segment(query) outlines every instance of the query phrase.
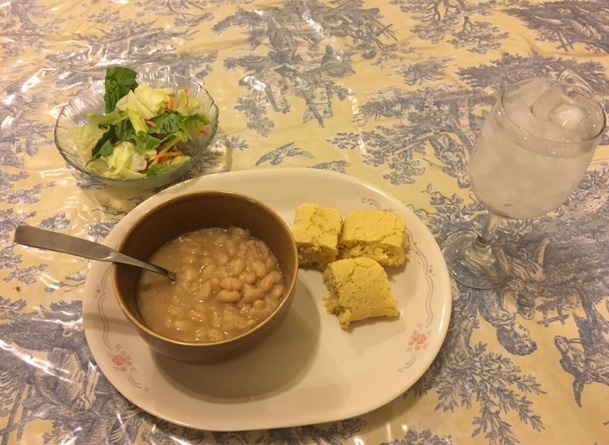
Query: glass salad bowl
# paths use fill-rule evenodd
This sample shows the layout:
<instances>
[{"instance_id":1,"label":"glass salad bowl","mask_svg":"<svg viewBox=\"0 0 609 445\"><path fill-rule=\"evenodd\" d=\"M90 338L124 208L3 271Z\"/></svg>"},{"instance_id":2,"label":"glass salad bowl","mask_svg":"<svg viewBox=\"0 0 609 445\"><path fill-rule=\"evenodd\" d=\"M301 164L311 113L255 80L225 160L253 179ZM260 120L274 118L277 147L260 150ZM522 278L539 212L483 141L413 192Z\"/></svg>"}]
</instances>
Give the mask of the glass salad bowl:
<instances>
[{"instance_id":1,"label":"glass salad bowl","mask_svg":"<svg viewBox=\"0 0 609 445\"><path fill-rule=\"evenodd\" d=\"M91 187L102 186L112 186L142 190L160 188L177 181L187 173L207 150L217 131L219 111L212 97L200 81L171 71L171 67L146 65L137 68L137 82L153 88L170 88L177 92L186 89L190 97L197 99L202 103L197 112L206 115L211 121L197 137L185 142L180 149L183 154L190 157L187 161L167 170L155 174L131 178L110 177L91 170L87 165L91 159L90 151L82 150L75 141L74 130L89 123L88 113L105 114L105 79L97 80L78 92L62 109L55 125L54 138L56 146L76 177L82 179Z\"/></svg>"}]
</instances>

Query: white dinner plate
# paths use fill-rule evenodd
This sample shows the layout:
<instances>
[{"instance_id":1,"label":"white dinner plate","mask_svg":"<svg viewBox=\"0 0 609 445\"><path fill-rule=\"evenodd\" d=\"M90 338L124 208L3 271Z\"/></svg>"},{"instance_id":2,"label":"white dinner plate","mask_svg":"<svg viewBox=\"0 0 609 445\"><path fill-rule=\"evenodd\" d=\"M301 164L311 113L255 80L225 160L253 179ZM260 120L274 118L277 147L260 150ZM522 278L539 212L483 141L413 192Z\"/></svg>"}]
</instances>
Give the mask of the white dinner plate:
<instances>
[{"instance_id":1,"label":"white dinner plate","mask_svg":"<svg viewBox=\"0 0 609 445\"><path fill-rule=\"evenodd\" d=\"M353 177L328 171L300 169L258 170L223 173L197 178L171 187L146 200L122 219L105 240L106 246L115 247L135 219L159 202L182 194L209 189L243 192L272 206L291 226L297 205L305 201L341 209L344 215L353 209L383 209L397 213L406 219L412 246L410 260L405 267L388 271L393 293L399 304L400 317L374 319L352 323L349 331L341 330L337 317L326 312L321 300L328 295L319 271L300 269L294 302L285 322L261 346L230 362L212 365L189 365L176 362L154 353L140 338L124 317L114 297L110 263L93 262L86 282L83 309L84 328L91 351L101 370L115 388L134 404L162 419L196 429L219 431L256 430L331 422L364 414L389 402L409 389L432 364L445 338L451 311L451 290L448 271L439 247L425 225L400 201L386 193Z\"/></svg>"}]
</instances>

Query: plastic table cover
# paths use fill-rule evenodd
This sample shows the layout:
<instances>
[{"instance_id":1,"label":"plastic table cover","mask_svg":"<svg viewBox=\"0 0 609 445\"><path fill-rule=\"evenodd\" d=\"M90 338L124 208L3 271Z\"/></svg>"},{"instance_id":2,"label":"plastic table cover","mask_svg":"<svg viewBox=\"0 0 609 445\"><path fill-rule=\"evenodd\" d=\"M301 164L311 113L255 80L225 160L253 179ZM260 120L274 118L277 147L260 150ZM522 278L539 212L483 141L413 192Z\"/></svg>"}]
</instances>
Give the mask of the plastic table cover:
<instances>
[{"instance_id":1,"label":"plastic table cover","mask_svg":"<svg viewBox=\"0 0 609 445\"><path fill-rule=\"evenodd\" d=\"M12 232L21 223L101 241L130 210L156 192L136 193L88 186L68 169L53 143L53 126L62 106L82 87L103 76L109 66L155 63L203 80L220 107L220 127L211 149L187 177L230 171L304 167L331 170L366 180L397 198L415 212L439 242L451 232L479 224L483 211L471 193L466 164L484 116L504 86L526 76L547 76L590 87L601 99L609 97L609 1L363 0L145 0L9 0L0 4L0 215L0 444L248 443L385 444L601 444L609 441L609 273L609 151L604 137L579 188L561 208L535 220L507 221L499 232L511 278L501 290L478 291L454 285L452 316L445 343L429 369L413 387L386 405L362 416L321 424L269 430L223 432L189 429L159 419L134 406L111 386L94 362L81 325L84 288L91 263L82 259L14 245ZM412 339L424 348L425 334Z\"/></svg>"}]
</instances>

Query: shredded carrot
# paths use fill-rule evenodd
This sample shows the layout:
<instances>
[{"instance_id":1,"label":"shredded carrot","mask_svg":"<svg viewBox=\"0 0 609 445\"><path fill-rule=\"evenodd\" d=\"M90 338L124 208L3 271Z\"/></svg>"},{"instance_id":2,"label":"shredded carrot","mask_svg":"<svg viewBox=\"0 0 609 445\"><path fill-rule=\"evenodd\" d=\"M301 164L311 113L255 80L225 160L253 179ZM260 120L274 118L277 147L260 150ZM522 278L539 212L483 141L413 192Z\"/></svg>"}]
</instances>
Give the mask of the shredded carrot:
<instances>
[{"instance_id":1,"label":"shredded carrot","mask_svg":"<svg viewBox=\"0 0 609 445\"><path fill-rule=\"evenodd\" d=\"M184 153L180 152L168 152L160 154L159 154L155 156L155 158L158 162L158 163L162 164L170 160L171 158L180 156Z\"/></svg>"},{"instance_id":2,"label":"shredded carrot","mask_svg":"<svg viewBox=\"0 0 609 445\"><path fill-rule=\"evenodd\" d=\"M188 94L188 87L186 87L182 90L187 94Z\"/></svg>"},{"instance_id":3,"label":"shredded carrot","mask_svg":"<svg viewBox=\"0 0 609 445\"><path fill-rule=\"evenodd\" d=\"M171 96L170 95L168 104L167 108L168 110L172 110L174 105L174 98Z\"/></svg>"},{"instance_id":4,"label":"shredded carrot","mask_svg":"<svg viewBox=\"0 0 609 445\"><path fill-rule=\"evenodd\" d=\"M157 126L154 122L150 120L147 120L145 121L148 126L155 128L157 128Z\"/></svg>"},{"instance_id":5,"label":"shredded carrot","mask_svg":"<svg viewBox=\"0 0 609 445\"><path fill-rule=\"evenodd\" d=\"M201 135L207 135L209 134L207 130L203 129L201 129L200 132Z\"/></svg>"}]
</instances>

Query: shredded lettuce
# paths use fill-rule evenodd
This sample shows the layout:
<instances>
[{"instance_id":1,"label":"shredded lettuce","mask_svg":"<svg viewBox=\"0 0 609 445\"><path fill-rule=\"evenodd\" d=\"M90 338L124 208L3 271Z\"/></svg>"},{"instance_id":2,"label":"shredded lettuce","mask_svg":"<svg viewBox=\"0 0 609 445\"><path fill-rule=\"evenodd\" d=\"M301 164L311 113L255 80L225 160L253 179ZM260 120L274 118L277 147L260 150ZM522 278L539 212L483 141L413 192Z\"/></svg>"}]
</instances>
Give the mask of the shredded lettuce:
<instances>
[{"instance_id":1,"label":"shredded lettuce","mask_svg":"<svg viewBox=\"0 0 609 445\"><path fill-rule=\"evenodd\" d=\"M177 102L175 109L176 111L185 116L191 115L195 114L198 109L201 105L201 101L195 98L189 96L184 90L178 91Z\"/></svg>"},{"instance_id":2,"label":"shredded lettuce","mask_svg":"<svg viewBox=\"0 0 609 445\"><path fill-rule=\"evenodd\" d=\"M91 153L98 141L102 138L105 133L105 131L97 125L93 123L90 123L80 127L71 130L70 134L74 140L78 141L78 148L81 154Z\"/></svg>"},{"instance_id":3,"label":"shredded lettuce","mask_svg":"<svg viewBox=\"0 0 609 445\"><path fill-rule=\"evenodd\" d=\"M138 86L135 90L131 91L117 102L116 108L122 111L126 111L130 109L135 112L144 119L151 119L162 113L169 105L170 98L173 94L173 90L170 88L155 89L143 84Z\"/></svg>"},{"instance_id":4,"label":"shredded lettuce","mask_svg":"<svg viewBox=\"0 0 609 445\"><path fill-rule=\"evenodd\" d=\"M145 120L150 118L145 118L136 110L128 107L125 111L136 135L141 132L146 133L148 132L147 125Z\"/></svg>"},{"instance_id":5,"label":"shredded lettuce","mask_svg":"<svg viewBox=\"0 0 609 445\"><path fill-rule=\"evenodd\" d=\"M135 80L137 73L129 68L116 67L107 70L105 83L106 91L104 97L106 109L104 114L91 113L87 115L89 123L70 132L72 138L87 161L87 168L93 173L110 178L123 179L131 179L163 173L187 162L191 158L180 151L183 144L200 136L211 121L208 116L199 112L201 101L182 90L175 92L170 88L155 88L139 83Z\"/></svg>"}]
</instances>

